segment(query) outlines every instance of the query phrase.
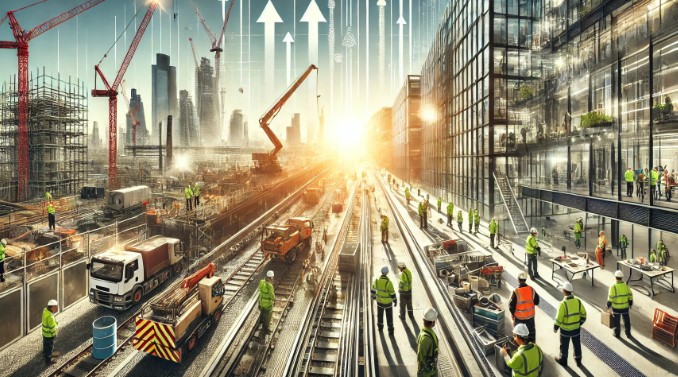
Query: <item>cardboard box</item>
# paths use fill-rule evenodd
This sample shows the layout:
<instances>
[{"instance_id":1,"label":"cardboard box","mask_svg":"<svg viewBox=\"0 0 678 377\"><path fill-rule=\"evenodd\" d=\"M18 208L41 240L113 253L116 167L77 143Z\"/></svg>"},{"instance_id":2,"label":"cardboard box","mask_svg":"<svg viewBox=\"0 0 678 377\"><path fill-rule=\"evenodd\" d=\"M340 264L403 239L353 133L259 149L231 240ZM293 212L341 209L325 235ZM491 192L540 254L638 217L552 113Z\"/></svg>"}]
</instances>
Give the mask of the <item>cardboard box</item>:
<instances>
[{"instance_id":1,"label":"cardboard box","mask_svg":"<svg viewBox=\"0 0 678 377\"><path fill-rule=\"evenodd\" d=\"M605 311L601 312L601 323L606 326L610 328L612 328L612 313L608 311Z\"/></svg>"}]
</instances>

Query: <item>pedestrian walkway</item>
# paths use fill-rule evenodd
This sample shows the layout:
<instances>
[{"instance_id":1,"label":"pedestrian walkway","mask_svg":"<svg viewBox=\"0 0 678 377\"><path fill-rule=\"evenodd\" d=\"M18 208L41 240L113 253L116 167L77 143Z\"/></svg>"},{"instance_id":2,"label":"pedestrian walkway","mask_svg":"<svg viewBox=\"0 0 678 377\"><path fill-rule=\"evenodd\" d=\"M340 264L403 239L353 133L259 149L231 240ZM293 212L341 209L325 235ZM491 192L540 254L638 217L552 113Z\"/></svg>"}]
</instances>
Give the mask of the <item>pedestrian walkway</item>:
<instances>
[{"instance_id":1,"label":"pedestrian walkway","mask_svg":"<svg viewBox=\"0 0 678 377\"><path fill-rule=\"evenodd\" d=\"M634 305L631 311L631 316L633 339L613 338L612 330L601 324L600 313L606 305L608 288L614 282L613 269L599 270L595 272L594 288L589 277L584 280L576 279L572 282L575 289L574 296L582 298L589 316L582 330L583 368L575 367L571 350L569 357L569 367L564 368L555 363L554 358L559 355L558 336L552 332L556 309L562 299L558 281L551 279L551 265L545 252L539 259L538 268L542 278L536 282L528 280L528 284L534 287L542 299L542 303L537 307L536 319L537 341L545 353L545 375L554 376L586 375L607 376L652 376L675 375L674 371L678 370L678 354L672 349L651 339L652 320L655 307L674 313L676 308L666 306L648 297L634 289ZM500 251L492 253L496 261L505 268L503 278L505 284L497 292L501 295L506 308L512 290L517 286L516 276L527 268L524 264L524 244L505 242ZM455 224L454 231L446 226L446 216L434 211L428 226L453 238L461 238L478 248L484 248L490 252L487 222L481 221L481 233L474 237L466 232L460 234ZM674 307L678 305L673 293L661 292L662 295L672 296L673 300L663 300L672 302ZM507 315L506 322L506 333L511 334L512 324ZM409 208L411 214L416 215L416 202L412 201ZM403 192L393 193L405 205ZM464 225L466 230L467 213L464 211ZM455 206L455 215L459 208ZM422 191L424 199L426 193ZM442 224L437 221L443 219Z\"/></svg>"}]
</instances>

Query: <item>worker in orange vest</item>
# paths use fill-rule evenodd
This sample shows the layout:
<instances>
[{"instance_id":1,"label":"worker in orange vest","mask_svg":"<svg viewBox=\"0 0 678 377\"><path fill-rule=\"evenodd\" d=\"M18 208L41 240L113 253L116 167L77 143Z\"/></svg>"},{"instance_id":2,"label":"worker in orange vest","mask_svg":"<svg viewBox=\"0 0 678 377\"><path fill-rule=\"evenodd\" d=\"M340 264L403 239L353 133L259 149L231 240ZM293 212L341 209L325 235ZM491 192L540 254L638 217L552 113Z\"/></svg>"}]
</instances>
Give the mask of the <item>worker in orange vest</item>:
<instances>
[{"instance_id":1,"label":"worker in orange vest","mask_svg":"<svg viewBox=\"0 0 678 377\"><path fill-rule=\"evenodd\" d=\"M605 263L604 259L606 246L606 241L605 232L600 230L599 234L598 241L595 254L596 254L596 259L598 264L603 268L605 267Z\"/></svg>"},{"instance_id":2,"label":"worker in orange vest","mask_svg":"<svg viewBox=\"0 0 678 377\"><path fill-rule=\"evenodd\" d=\"M521 323L525 324L529 331L528 342L535 342L536 338L535 321L535 306L539 304L540 299L536 291L530 286L526 284L527 276L526 272L521 272L518 277L519 285L512 293L509 303L509 309L512 316L514 327Z\"/></svg>"}]
</instances>

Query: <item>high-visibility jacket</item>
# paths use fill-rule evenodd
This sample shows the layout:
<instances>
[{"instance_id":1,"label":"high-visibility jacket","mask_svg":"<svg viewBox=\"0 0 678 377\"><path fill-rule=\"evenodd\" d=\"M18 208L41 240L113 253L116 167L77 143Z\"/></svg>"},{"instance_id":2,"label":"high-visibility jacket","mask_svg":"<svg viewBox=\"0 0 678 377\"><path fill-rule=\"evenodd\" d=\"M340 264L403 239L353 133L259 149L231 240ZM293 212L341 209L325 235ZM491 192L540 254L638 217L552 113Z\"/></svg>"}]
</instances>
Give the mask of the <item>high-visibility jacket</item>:
<instances>
[{"instance_id":1,"label":"high-visibility jacket","mask_svg":"<svg viewBox=\"0 0 678 377\"><path fill-rule=\"evenodd\" d=\"M498 229L498 224L495 219L492 219L488 226L489 233L492 234L496 234Z\"/></svg>"},{"instance_id":2,"label":"high-visibility jacket","mask_svg":"<svg viewBox=\"0 0 678 377\"><path fill-rule=\"evenodd\" d=\"M531 342L530 343L519 347L518 349L507 363L507 364L512 370L512 376L531 377L538 377L541 373L543 366L543 353L539 346Z\"/></svg>"},{"instance_id":3,"label":"high-visibility jacket","mask_svg":"<svg viewBox=\"0 0 678 377\"><path fill-rule=\"evenodd\" d=\"M424 212L424 208L423 203L420 202L418 206L418 213L421 217L422 216Z\"/></svg>"},{"instance_id":4,"label":"high-visibility jacket","mask_svg":"<svg viewBox=\"0 0 678 377\"><path fill-rule=\"evenodd\" d=\"M653 169L650 173L650 182L651 186L652 186L656 185L657 181L659 178L659 173L655 170Z\"/></svg>"},{"instance_id":5,"label":"high-visibility jacket","mask_svg":"<svg viewBox=\"0 0 678 377\"><path fill-rule=\"evenodd\" d=\"M381 230L383 231L387 231L389 226L389 220L387 216L384 216L382 219L381 226Z\"/></svg>"},{"instance_id":6,"label":"high-visibility jacket","mask_svg":"<svg viewBox=\"0 0 678 377\"><path fill-rule=\"evenodd\" d=\"M623 234L620 238L620 247L625 248L628 246L628 240L626 236L624 235Z\"/></svg>"},{"instance_id":7,"label":"high-visibility jacket","mask_svg":"<svg viewBox=\"0 0 678 377\"><path fill-rule=\"evenodd\" d=\"M44 338L52 338L56 337L58 330L58 324L55 319L54 315L48 308L44 308L42 315L42 334Z\"/></svg>"},{"instance_id":8,"label":"high-visibility jacket","mask_svg":"<svg viewBox=\"0 0 678 377\"><path fill-rule=\"evenodd\" d=\"M516 296L516 306L514 314L515 318L519 320L526 320L535 317L535 304L534 300L535 296L535 292L533 288L527 285L515 289L514 292Z\"/></svg>"},{"instance_id":9,"label":"high-visibility jacket","mask_svg":"<svg viewBox=\"0 0 678 377\"><path fill-rule=\"evenodd\" d=\"M195 186L194 186L192 190L193 192L193 196L198 197L200 194L200 189L197 185Z\"/></svg>"},{"instance_id":10,"label":"high-visibility jacket","mask_svg":"<svg viewBox=\"0 0 678 377\"><path fill-rule=\"evenodd\" d=\"M605 250L606 246L606 237L603 235L598 237L598 247L604 250Z\"/></svg>"},{"instance_id":11,"label":"high-visibility jacket","mask_svg":"<svg viewBox=\"0 0 678 377\"><path fill-rule=\"evenodd\" d=\"M473 210L469 210L468 213L468 219L469 223L473 223Z\"/></svg>"},{"instance_id":12,"label":"high-visibility jacket","mask_svg":"<svg viewBox=\"0 0 678 377\"><path fill-rule=\"evenodd\" d=\"M55 209L53 205L53 203L52 205L51 203L47 205L47 210L49 214L53 214L55 213Z\"/></svg>"},{"instance_id":13,"label":"high-visibility jacket","mask_svg":"<svg viewBox=\"0 0 678 377\"><path fill-rule=\"evenodd\" d=\"M405 195L408 200L410 197L410 192L408 188L405 188Z\"/></svg>"},{"instance_id":14,"label":"high-visibility jacket","mask_svg":"<svg viewBox=\"0 0 678 377\"><path fill-rule=\"evenodd\" d=\"M382 274L380 277L374 280L371 291L372 297L376 299L377 303L383 306L390 306L396 298L395 291L393 285L388 277Z\"/></svg>"},{"instance_id":15,"label":"high-visibility jacket","mask_svg":"<svg viewBox=\"0 0 678 377\"><path fill-rule=\"evenodd\" d=\"M536 237L531 234L527 237L525 249L526 247L526 253L532 255L537 255L538 252L537 249L539 246L536 240Z\"/></svg>"},{"instance_id":16,"label":"high-visibility jacket","mask_svg":"<svg viewBox=\"0 0 678 377\"><path fill-rule=\"evenodd\" d=\"M554 327L558 327L562 330L567 331L571 331L579 329L586 319L586 311L580 300L572 295L565 298L560 304L558 309Z\"/></svg>"},{"instance_id":17,"label":"high-visibility jacket","mask_svg":"<svg viewBox=\"0 0 678 377\"><path fill-rule=\"evenodd\" d=\"M186 187L184 190L185 198L188 199L192 198L193 196L193 192L191 188L190 187Z\"/></svg>"},{"instance_id":18,"label":"high-visibility jacket","mask_svg":"<svg viewBox=\"0 0 678 377\"><path fill-rule=\"evenodd\" d=\"M399 292L402 293L411 293L412 287L412 278L411 271L406 268L404 268L401 273L400 277L399 286Z\"/></svg>"},{"instance_id":19,"label":"high-visibility jacket","mask_svg":"<svg viewBox=\"0 0 678 377\"><path fill-rule=\"evenodd\" d=\"M582 233L583 227L581 223L577 221L574 225L574 232L575 234L579 233L580 235L581 231Z\"/></svg>"},{"instance_id":20,"label":"high-visibility jacket","mask_svg":"<svg viewBox=\"0 0 678 377\"><path fill-rule=\"evenodd\" d=\"M620 280L617 281L610 287L608 297L608 307L611 306L614 311L627 311L630 306L632 305L633 299L632 291L626 283Z\"/></svg>"},{"instance_id":21,"label":"high-visibility jacket","mask_svg":"<svg viewBox=\"0 0 678 377\"><path fill-rule=\"evenodd\" d=\"M437 200L437 207L440 208L442 204L442 199L439 197Z\"/></svg>"},{"instance_id":22,"label":"high-visibility jacket","mask_svg":"<svg viewBox=\"0 0 678 377\"><path fill-rule=\"evenodd\" d=\"M275 296L274 289L271 283L262 278L259 284L259 293L258 302L259 308L266 310L272 310L273 304L275 300Z\"/></svg>"},{"instance_id":23,"label":"high-visibility jacket","mask_svg":"<svg viewBox=\"0 0 678 377\"><path fill-rule=\"evenodd\" d=\"M480 224L480 216L478 211L476 210L474 213L474 223L476 224Z\"/></svg>"},{"instance_id":24,"label":"high-visibility jacket","mask_svg":"<svg viewBox=\"0 0 678 377\"><path fill-rule=\"evenodd\" d=\"M634 172L631 170L627 170L625 173L625 180L628 184L629 183L634 181Z\"/></svg>"},{"instance_id":25,"label":"high-visibility jacket","mask_svg":"<svg viewBox=\"0 0 678 377\"><path fill-rule=\"evenodd\" d=\"M46 192L45 194L45 198L47 202L52 201L53 198L51 193L50 192Z\"/></svg>"},{"instance_id":26,"label":"high-visibility jacket","mask_svg":"<svg viewBox=\"0 0 678 377\"><path fill-rule=\"evenodd\" d=\"M424 327L419 334L417 341L417 361L418 363L417 376L433 377L438 375L437 370L437 365L439 349L438 337L432 329L428 327Z\"/></svg>"},{"instance_id":27,"label":"high-visibility jacket","mask_svg":"<svg viewBox=\"0 0 678 377\"><path fill-rule=\"evenodd\" d=\"M447 207L447 215L449 216L453 216L453 213L454 207L453 203L449 203Z\"/></svg>"},{"instance_id":28,"label":"high-visibility jacket","mask_svg":"<svg viewBox=\"0 0 678 377\"><path fill-rule=\"evenodd\" d=\"M460 224L461 223L463 222L463 214L461 210L459 210L457 216L457 220Z\"/></svg>"},{"instance_id":29,"label":"high-visibility jacket","mask_svg":"<svg viewBox=\"0 0 678 377\"><path fill-rule=\"evenodd\" d=\"M0 261L4 261L5 257L6 257L5 246L0 243Z\"/></svg>"},{"instance_id":30,"label":"high-visibility jacket","mask_svg":"<svg viewBox=\"0 0 678 377\"><path fill-rule=\"evenodd\" d=\"M652 250L650 253L649 258L649 262L652 263L656 263L657 261L657 255L655 250Z\"/></svg>"},{"instance_id":31,"label":"high-visibility jacket","mask_svg":"<svg viewBox=\"0 0 678 377\"><path fill-rule=\"evenodd\" d=\"M658 240L656 244L656 249L661 255L661 251L665 249L666 247L664 243L663 244L663 240Z\"/></svg>"}]
</instances>

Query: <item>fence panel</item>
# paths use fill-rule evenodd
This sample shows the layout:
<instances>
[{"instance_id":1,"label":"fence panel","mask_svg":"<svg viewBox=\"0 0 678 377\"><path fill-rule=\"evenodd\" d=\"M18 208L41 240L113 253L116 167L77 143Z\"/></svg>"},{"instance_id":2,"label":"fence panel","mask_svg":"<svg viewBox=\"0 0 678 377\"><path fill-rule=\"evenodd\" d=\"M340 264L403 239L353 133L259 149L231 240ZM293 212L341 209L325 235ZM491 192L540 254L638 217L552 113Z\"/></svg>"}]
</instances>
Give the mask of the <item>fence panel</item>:
<instances>
[{"instance_id":1,"label":"fence panel","mask_svg":"<svg viewBox=\"0 0 678 377\"><path fill-rule=\"evenodd\" d=\"M16 288L2 293L0 297L0 306L3 310L0 310L0 351L22 337L24 334L23 312L24 308L23 301L23 287Z\"/></svg>"},{"instance_id":2,"label":"fence panel","mask_svg":"<svg viewBox=\"0 0 678 377\"><path fill-rule=\"evenodd\" d=\"M52 299L56 299L59 300L58 292L60 271L56 271L35 279L27 284L28 297L27 304L28 331L32 331L41 325L43 308L44 309L48 301Z\"/></svg>"},{"instance_id":3,"label":"fence panel","mask_svg":"<svg viewBox=\"0 0 678 377\"><path fill-rule=\"evenodd\" d=\"M82 260L64 267L62 275L62 310L71 306L83 298L88 296L88 271L86 267L87 262L86 260Z\"/></svg>"}]
</instances>

